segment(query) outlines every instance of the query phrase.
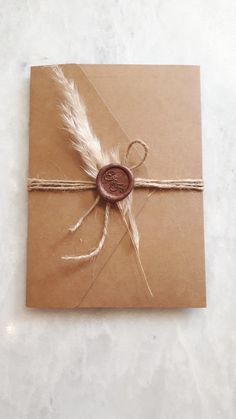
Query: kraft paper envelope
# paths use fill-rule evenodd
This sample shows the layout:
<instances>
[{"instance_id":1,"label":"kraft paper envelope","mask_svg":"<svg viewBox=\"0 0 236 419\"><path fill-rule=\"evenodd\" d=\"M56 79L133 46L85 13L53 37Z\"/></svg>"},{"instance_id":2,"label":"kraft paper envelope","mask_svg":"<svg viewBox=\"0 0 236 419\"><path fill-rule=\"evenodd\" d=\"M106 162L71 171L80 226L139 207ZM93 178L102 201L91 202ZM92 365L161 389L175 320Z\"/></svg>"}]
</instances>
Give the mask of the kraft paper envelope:
<instances>
[{"instance_id":1,"label":"kraft paper envelope","mask_svg":"<svg viewBox=\"0 0 236 419\"><path fill-rule=\"evenodd\" d=\"M75 233L67 231L92 204L97 191L62 192L36 191L29 192L27 291L27 306L43 308L126 307L134 308L155 307L205 307L203 204L203 193L194 191L156 191L135 189L133 209L140 234L140 254L143 267L154 296L149 294L129 235L118 210L112 208L105 245L98 257L92 261L84 263L61 260L64 255L82 255L97 246L103 228L104 212L104 203L100 204ZM137 138L144 140L149 146L149 154L143 165L134 171L135 176L156 179L200 179L202 175L199 68L195 66L117 65L62 65L66 77L74 80L86 105L90 122L104 149L119 145L123 154L130 141ZM63 128L58 105L60 98L60 89L52 78L50 67L31 67L29 177L49 179L89 180L81 167L80 155L71 147L69 136ZM135 162L140 158L141 151L138 147L130 158Z\"/></svg>"}]
</instances>

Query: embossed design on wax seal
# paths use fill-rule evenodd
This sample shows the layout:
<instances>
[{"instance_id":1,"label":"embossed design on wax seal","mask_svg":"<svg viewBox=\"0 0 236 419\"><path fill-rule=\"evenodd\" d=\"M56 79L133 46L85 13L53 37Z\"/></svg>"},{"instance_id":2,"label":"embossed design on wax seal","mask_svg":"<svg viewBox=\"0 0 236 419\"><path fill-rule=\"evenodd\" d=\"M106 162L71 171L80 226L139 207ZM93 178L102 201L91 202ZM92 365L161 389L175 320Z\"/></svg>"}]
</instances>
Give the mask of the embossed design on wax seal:
<instances>
[{"instance_id":1,"label":"embossed design on wax seal","mask_svg":"<svg viewBox=\"0 0 236 419\"><path fill-rule=\"evenodd\" d=\"M121 200L128 196L132 190L134 186L134 180L133 175L130 169L125 166L118 164L110 164L101 168L97 176L96 182L99 193L106 201L112 202L116 202Z\"/></svg>"}]
</instances>

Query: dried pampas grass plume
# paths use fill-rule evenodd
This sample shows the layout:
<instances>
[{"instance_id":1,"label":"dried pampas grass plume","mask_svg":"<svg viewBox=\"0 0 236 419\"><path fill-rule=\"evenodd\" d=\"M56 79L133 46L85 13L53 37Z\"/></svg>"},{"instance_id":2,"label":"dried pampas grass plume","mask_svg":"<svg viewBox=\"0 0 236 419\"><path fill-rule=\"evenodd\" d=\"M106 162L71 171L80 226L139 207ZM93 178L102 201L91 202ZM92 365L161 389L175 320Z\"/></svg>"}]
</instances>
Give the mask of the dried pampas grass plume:
<instances>
[{"instance_id":1,"label":"dried pampas grass plume","mask_svg":"<svg viewBox=\"0 0 236 419\"><path fill-rule=\"evenodd\" d=\"M65 76L62 69L58 66L52 67L54 79L61 88L61 90L63 101L60 105L62 120L65 128L71 136L74 149L79 152L83 162L83 167L85 171L91 178L95 179L100 168L107 164L115 162L120 162L118 150L112 150L109 154L103 151L101 145L100 141L94 133L87 118L86 108L81 98L78 90L73 80L68 80Z\"/></svg>"},{"instance_id":2,"label":"dried pampas grass plume","mask_svg":"<svg viewBox=\"0 0 236 419\"><path fill-rule=\"evenodd\" d=\"M66 78L61 68L55 65L52 69L53 78L60 87L63 99L60 105L61 117L65 128L71 137L73 147L81 156L83 163L83 169L92 179L96 179L99 170L104 166L111 163L122 163L117 149L111 149L110 152L103 152L100 141L94 133L88 120L85 104L81 98L78 90L73 81ZM142 267L139 255L139 234L135 219L131 211L133 194L132 192L124 199L116 204L121 214L124 223L128 230L137 255L140 266ZM68 260L87 261L98 255L103 246L107 235L107 231L109 216L110 204L106 204L105 211L104 226L101 238L96 248L86 255L74 256L66 256L62 258ZM100 197L97 197L91 206L86 212L69 230L73 232L77 230L90 213L92 212L100 200ZM149 285L148 287L150 294L151 292Z\"/></svg>"}]
</instances>

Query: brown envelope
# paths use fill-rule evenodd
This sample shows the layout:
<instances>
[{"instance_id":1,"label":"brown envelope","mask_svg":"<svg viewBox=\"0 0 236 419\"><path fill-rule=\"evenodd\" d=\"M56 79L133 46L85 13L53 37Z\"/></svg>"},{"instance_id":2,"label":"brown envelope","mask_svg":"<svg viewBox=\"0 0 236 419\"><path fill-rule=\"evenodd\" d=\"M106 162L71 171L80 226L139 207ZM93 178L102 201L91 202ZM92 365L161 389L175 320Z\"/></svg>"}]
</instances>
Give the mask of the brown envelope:
<instances>
[{"instance_id":1,"label":"brown envelope","mask_svg":"<svg viewBox=\"0 0 236 419\"><path fill-rule=\"evenodd\" d=\"M106 243L98 257L91 262L83 263L61 260L62 256L83 254L94 248L99 240L103 226L104 203L100 205L74 234L67 229L74 224L92 203L96 195L95 191L71 192L29 192L28 254L27 285L27 306L45 308L114 307L205 307L203 201L202 192L186 191L155 191L135 189L133 210L140 234L140 253L144 269L154 296L150 296L138 264L134 249L119 212L114 208L111 212ZM86 104L90 123L106 150L118 144L124 152L129 141L139 137L149 145L149 153L144 165L135 170L135 176L156 179L197 179L202 178L199 68L195 66L117 65L72 65L62 65L65 75L69 78L74 79ZM72 149L68 135L62 128L58 107L60 92L52 78L50 67L33 67L31 73L29 177L52 179L84 180L88 178L81 168L80 156ZM135 163L141 151L137 149L132 158Z\"/></svg>"}]
</instances>

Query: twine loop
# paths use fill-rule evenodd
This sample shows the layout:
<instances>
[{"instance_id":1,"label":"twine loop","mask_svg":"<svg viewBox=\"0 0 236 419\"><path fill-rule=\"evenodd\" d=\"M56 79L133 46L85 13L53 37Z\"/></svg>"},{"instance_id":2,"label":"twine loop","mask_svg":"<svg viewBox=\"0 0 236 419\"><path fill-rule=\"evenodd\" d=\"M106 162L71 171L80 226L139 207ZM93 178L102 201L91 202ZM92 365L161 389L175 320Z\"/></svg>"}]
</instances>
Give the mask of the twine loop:
<instances>
[{"instance_id":1,"label":"twine loop","mask_svg":"<svg viewBox=\"0 0 236 419\"><path fill-rule=\"evenodd\" d=\"M136 140L131 141L128 146L126 151L125 160L124 158L124 163L127 164L128 159L131 149L132 148L134 144L138 144L142 146L143 150L143 155L140 161L136 164L130 167L129 165L130 170L131 169L135 169L139 167L143 164L147 157L149 149L148 148L147 144L143 141L139 139L134 139Z\"/></svg>"}]
</instances>

